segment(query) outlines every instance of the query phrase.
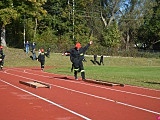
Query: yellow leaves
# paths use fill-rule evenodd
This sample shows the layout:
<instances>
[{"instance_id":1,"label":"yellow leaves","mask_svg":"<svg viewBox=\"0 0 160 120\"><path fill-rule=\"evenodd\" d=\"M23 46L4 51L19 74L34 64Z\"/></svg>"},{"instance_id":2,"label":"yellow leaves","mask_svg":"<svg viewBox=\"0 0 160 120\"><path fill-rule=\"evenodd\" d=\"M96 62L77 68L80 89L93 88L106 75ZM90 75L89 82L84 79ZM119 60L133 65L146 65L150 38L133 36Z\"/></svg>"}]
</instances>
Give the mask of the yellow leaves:
<instances>
[{"instance_id":1,"label":"yellow leaves","mask_svg":"<svg viewBox=\"0 0 160 120\"><path fill-rule=\"evenodd\" d=\"M17 11L13 10L15 9L9 8L4 8L6 9L1 9L0 12L0 18L4 25L10 24L12 19L16 19L18 15Z\"/></svg>"},{"instance_id":2,"label":"yellow leaves","mask_svg":"<svg viewBox=\"0 0 160 120\"><path fill-rule=\"evenodd\" d=\"M44 4L44 3L48 1L46 0L28 0L29 2L36 3Z\"/></svg>"}]
</instances>

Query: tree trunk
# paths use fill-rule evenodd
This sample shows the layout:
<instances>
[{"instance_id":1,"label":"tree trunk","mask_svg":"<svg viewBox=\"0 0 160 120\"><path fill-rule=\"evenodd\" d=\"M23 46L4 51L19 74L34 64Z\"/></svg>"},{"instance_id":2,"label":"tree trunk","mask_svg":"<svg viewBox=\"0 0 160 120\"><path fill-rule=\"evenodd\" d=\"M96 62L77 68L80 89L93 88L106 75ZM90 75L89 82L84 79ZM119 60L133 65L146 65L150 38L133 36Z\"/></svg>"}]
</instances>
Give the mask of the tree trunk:
<instances>
[{"instance_id":1,"label":"tree trunk","mask_svg":"<svg viewBox=\"0 0 160 120\"><path fill-rule=\"evenodd\" d=\"M129 33L127 33L126 44L126 50L129 50L129 44L130 38Z\"/></svg>"},{"instance_id":2,"label":"tree trunk","mask_svg":"<svg viewBox=\"0 0 160 120\"><path fill-rule=\"evenodd\" d=\"M1 31L1 45L4 46L8 46L6 45L5 32L5 26L3 24Z\"/></svg>"},{"instance_id":3,"label":"tree trunk","mask_svg":"<svg viewBox=\"0 0 160 120\"><path fill-rule=\"evenodd\" d=\"M35 20L35 24L34 35L34 39L36 35L37 25L38 24L37 21L38 21L36 17Z\"/></svg>"}]
</instances>

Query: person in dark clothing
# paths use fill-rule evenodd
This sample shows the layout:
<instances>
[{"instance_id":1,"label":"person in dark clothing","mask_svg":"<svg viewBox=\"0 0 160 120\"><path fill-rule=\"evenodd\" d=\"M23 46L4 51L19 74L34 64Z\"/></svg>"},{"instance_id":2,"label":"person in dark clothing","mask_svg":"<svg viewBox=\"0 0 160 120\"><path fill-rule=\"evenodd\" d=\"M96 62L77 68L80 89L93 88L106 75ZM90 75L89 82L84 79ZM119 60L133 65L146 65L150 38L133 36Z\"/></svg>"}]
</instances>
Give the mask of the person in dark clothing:
<instances>
[{"instance_id":1,"label":"person in dark clothing","mask_svg":"<svg viewBox=\"0 0 160 120\"><path fill-rule=\"evenodd\" d=\"M94 55L94 64L96 64L97 60L97 55Z\"/></svg>"},{"instance_id":2,"label":"person in dark clothing","mask_svg":"<svg viewBox=\"0 0 160 120\"><path fill-rule=\"evenodd\" d=\"M44 52L44 49L41 49L41 52L38 56L38 60L41 64L41 70L43 71L44 70L45 62L45 56L46 56Z\"/></svg>"},{"instance_id":3,"label":"person in dark clothing","mask_svg":"<svg viewBox=\"0 0 160 120\"><path fill-rule=\"evenodd\" d=\"M73 72L74 67L73 63L71 67L71 72ZM87 62L85 58L84 57L83 62Z\"/></svg>"},{"instance_id":4,"label":"person in dark clothing","mask_svg":"<svg viewBox=\"0 0 160 120\"><path fill-rule=\"evenodd\" d=\"M100 65L103 64L104 66L103 59L103 55L101 55L100 60Z\"/></svg>"},{"instance_id":5,"label":"person in dark clothing","mask_svg":"<svg viewBox=\"0 0 160 120\"><path fill-rule=\"evenodd\" d=\"M36 54L36 52L35 47L32 51L32 60L36 60L37 59Z\"/></svg>"},{"instance_id":6,"label":"person in dark clothing","mask_svg":"<svg viewBox=\"0 0 160 120\"><path fill-rule=\"evenodd\" d=\"M49 59L50 55L50 48L48 48L46 52L45 51L46 57L48 57Z\"/></svg>"},{"instance_id":7,"label":"person in dark clothing","mask_svg":"<svg viewBox=\"0 0 160 120\"><path fill-rule=\"evenodd\" d=\"M36 44L37 43L33 42L31 48L32 46L32 52L35 48L36 50Z\"/></svg>"},{"instance_id":8,"label":"person in dark clothing","mask_svg":"<svg viewBox=\"0 0 160 120\"><path fill-rule=\"evenodd\" d=\"M93 60L89 60L95 65L97 64L100 65L99 61L97 61L97 55L94 54L93 56Z\"/></svg>"},{"instance_id":9,"label":"person in dark clothing","mask_svg":"<svg viewBox=\"0 0 160 120\"><path fill-rule=\"evenodd\" d=\"M3 48L4 47L0 46L0 69L3 69L4 62L5 54L3 52Z\"/></svg>"},{"instance_id":10,"label":"person in dark clothing","mask_svg":"<svg viewBox=\"0 0 160 120\"><path fill-rule=\"evenodd\" d=\"M79 42L77 44L76 42L75 48L73 48L64 53L66 55L70 54L68 55L70 55L70 59L73 65L74 71L74 76L77 81L78 79L77 74L79 73L77 72L81 72L81 73L82 80L85 80L85 71L83 66L83 62L82 62L84 59L84 55L87 50L92 43L92 41L91 41L84 47L83 48Z\"/></svg>"}]
</instances>

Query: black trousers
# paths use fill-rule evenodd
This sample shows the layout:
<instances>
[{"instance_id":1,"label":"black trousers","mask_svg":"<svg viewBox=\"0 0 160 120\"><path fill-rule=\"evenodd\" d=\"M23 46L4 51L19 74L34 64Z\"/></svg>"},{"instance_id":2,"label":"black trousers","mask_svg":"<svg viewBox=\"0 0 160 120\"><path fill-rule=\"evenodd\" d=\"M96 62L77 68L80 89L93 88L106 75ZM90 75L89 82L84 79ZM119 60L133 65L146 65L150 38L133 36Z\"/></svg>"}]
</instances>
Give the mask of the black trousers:
<instances>
[{"instance_id":1,"label":"black trousers","mask_svg":"<svg viewBox=\"0 0 160 120\"><path fill-rule=\"evenodd\" d=\"M0 61L0 69L4 68L3 67L4 61L5 60Z\"/></svg>"},{"instance_id":2,"label":"black trousers","mask_svg":"<svg viewBox=\"0 0 160 120\"><path fill-rule=\"evenodd\" d=\"M74 69L74 76L76 80L77 78L78 71L79 72L81 72L81 75L82 79L85 79L85 73L83 64L82 60L75 59L73 63Z\"/></svg>"},{"instance_id":3,"label":"black trousers","mask_svg":"<svg viewBox=\"0 0 160 120\"><path fill-rule=\"evenodd\" d=\"M45 61L43 60L40 61L41 65L41 69L45 69L44 68Z\"/></svg>"}]
</instances>

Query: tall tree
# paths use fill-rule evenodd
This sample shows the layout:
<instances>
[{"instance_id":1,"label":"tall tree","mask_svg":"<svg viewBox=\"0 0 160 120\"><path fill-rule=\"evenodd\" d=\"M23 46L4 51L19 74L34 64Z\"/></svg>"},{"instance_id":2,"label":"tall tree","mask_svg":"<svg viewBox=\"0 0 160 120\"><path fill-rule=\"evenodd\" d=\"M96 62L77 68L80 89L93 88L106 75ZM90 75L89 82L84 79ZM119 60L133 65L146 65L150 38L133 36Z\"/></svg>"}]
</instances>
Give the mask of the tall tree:
<instances>
[{"instance_id":1,"label":"tall tree","mask_svg":"<svg viewBox=\"0 0 160 120\"><path fill-rule=\"evenodd\" d=\"M26 6L27 10L26 8L25 13L26 14L32 18L33 18L33 19L35 23L34 29L33 40L35 38L37 31L38 23L38 19L39 21L43 19L43 15L44 17L47 13L47 11L43 9L42 5L46 3L45 2L48 0L27 0L29 1L25 1L25 5L28 5Z\"/></svg>"},{"instance_id":2,"label":"tall tree","mask_svg":"<svg viewBox=\"0 0 160 120\"><path fill-rule=\"evenodd\" d=\"M120 30L122 33L122 48L127 49L125 50L129 50L130 47L134 46L135 42L137 38L134 36L137 36L137 30L139 27L143 22L143 14L144 10L143 10L145 6L146 2L146 0L140 0L142 1L136 0L129 0L124 2L121 9L120 8L121 17L119 21Z\"/></svg>"},{"instance_id":3,"label":"tall tree","mask_svg":"<svg viewBox=\"0 0 160 120\"><path fill-rule=\"evenodd\" d=\"M6 25L11 23L13 19L14 21L17 17L17 15L18 15L16 10L14 9L13 4L13 0L3 0L1 1L0 2L0 9L1 7L0 12L0 17L1 31L1 44L4 46L6 46L6 41L5 36L6 38L5 31L6 31L5 28Z\"/></svg>"},{"instance_id":4,"label":"tall tree","mask_svg":"<svg viewBox=\"0 0 160 120\"><path fill-rule=\"evenodd\" d=\"M143 23L138 30L138 39L139 47L142 47L144 49L152 49L152 45L156 43L160 40L160 21L159 23L160 15L160 6L159 1L156 1L154 0L147 3L145 8L146 10L144 16L144 21Z\"/></svg>"},{"instance_id":5,"label":"tall tree","mask_svg":"<svg viewBox=\"0 0 160 120\"><path fill-rule=\"evenodd\" d=\"M96 34L97 40L98 38L97 42L101 44L100 45L107 47L115 46L116 43L115 42L119 43L119 40L120 32L116 30L118 30L118 28L115 22L118 15L118 14L120 7L121 0L94 0L91 10L92 10L91 13L95 15L92 15L94 19L92 19L92 23L91 28L95 31L97 31L93 33ZM106 36L109 35L108 37Z\"/></svg>"}]
</instances>

